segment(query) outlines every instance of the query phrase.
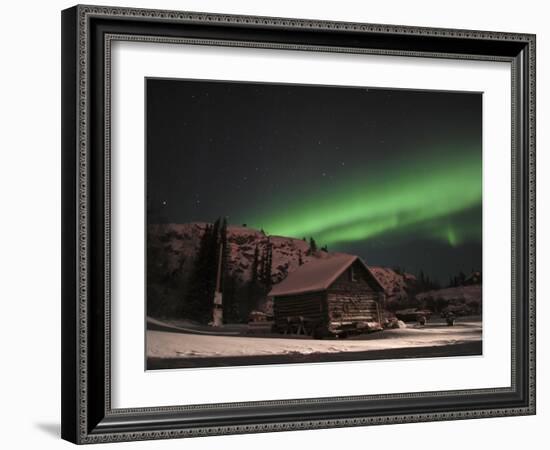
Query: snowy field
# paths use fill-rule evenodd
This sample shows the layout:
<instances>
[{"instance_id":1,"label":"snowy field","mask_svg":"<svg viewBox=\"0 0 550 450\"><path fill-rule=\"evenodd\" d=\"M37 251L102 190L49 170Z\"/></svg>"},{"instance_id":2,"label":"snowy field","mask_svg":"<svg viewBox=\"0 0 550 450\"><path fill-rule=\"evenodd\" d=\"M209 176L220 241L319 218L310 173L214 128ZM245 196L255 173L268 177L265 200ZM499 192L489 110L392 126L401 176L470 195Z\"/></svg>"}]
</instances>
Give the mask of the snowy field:
<instances>
[{"instance_id":1,"label":"snowy field","mask_svg":"<svg viewBox=\"0 0 550 450\"><path fill-rule=\"evenodd\" d=\"M147 358L152 359L182 359L256 357L324 355L331 355L351 352L352 353L374 352L385 350L424 348L451 348L458 344L480 343L482 336L481 320L465 320L450 327L442 323L432 323L422 327L410 323L407 328L394 329L342 339L334 339L318 340L301 337L297 338L277 337L241 336L235 331L220 329L218 335L216 331L198 331L169 325L165 328L147 329Z\"/></svg>"}]
</instances>

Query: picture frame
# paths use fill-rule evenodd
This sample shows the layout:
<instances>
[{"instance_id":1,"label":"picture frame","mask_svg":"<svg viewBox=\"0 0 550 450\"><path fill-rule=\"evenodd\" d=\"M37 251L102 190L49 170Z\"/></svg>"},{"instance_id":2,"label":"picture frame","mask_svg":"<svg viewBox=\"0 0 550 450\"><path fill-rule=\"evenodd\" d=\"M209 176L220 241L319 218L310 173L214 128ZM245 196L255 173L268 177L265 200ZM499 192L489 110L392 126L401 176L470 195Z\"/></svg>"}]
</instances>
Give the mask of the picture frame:
<instances>
[{"instance_id":1,"label":"picture frame","mask_svg":"<svg viewBox=\"0 0 550 450\"><path fill-rule=\"evenodd\" d=\"M246 16L77 5L62 12L62 403L62 438L78 444L338 427L464 419L535 414L535 47L535 35L525 34ZM343 54L358 54L465 61L501 61L511 65L511 231L511 386L468 389L321 397L296 397L287 399L122 408L112 407L112 376L114 368L111 352L111 338L113 333L111 292L111 184L116 174L111 172L111 45L117 41L126 41L207 46L309 51Z\"/></svg>"}]
</instances>

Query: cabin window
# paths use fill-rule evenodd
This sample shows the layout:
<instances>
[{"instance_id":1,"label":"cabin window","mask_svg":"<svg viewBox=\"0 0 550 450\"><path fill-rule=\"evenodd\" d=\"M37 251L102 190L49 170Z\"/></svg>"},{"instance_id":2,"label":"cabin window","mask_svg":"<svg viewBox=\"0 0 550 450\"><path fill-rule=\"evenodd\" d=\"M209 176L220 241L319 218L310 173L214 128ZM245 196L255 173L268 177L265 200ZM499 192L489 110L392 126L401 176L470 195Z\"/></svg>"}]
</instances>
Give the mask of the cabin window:
<instances>
[{"instance_id":1,"label":"cabin window","mask_svg":"<svg viewBox=\"0 0 550 450\"><path fill-rule=\"evenodd\" d=\"M353 265L352 267L351 265L349 272L350 281L352 282L356 282L357 280Z\"/></svg>"}]
</instances>

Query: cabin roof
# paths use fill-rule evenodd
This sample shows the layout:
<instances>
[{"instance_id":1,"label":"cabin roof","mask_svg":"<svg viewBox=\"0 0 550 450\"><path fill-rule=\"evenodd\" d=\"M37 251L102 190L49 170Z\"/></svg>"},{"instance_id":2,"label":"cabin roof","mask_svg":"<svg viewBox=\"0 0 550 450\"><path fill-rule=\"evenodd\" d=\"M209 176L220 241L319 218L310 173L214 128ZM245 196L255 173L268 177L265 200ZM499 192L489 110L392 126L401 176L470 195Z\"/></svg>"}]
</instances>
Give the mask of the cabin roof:
<instances>
[{"instance_id":1,"label":"cabin roof","mask_svg":"<svg viewBox=\"0 0 550 450\"><path fill-rule=\"evenodd\" d=\"M383 287L362 260L362 259L355 255L339 253L326 258L311 261L299 267L288 275L284 280L274 286L268 295L271 296L279 296L321 291L327 290L342 273L357 260L364 267L368 274L373 286L376 290L383 291Z\"/></svg>"}]
</instances>

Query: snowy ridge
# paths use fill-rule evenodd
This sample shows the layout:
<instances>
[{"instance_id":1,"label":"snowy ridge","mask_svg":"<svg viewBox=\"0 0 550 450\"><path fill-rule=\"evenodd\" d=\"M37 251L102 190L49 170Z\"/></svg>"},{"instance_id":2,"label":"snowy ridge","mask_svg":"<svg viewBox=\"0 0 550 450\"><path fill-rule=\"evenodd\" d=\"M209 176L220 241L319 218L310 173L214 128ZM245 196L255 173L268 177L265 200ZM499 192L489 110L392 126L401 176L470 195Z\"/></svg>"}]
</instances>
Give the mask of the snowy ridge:
<instances>
[{"instance_id":1,"label":"snowy ridge","mask_svg":"<svg viewBox=\"0 0 550 450\"><path fill-rule=\"evenodd\" d=\"M408 273L398 273L393 269L385 267L373 266L369 266L371 271L383 287L388 300L406 300L408 297L408 293L417 281L416 276Z\"/></svg>"},{"instance_id":2,"label":"snowy ridge","mask_svg":"<svg viewBox=\"0 0 550 450\"><path fill-rule=\"evenodd\" d=\"M257 229L240 226L228 225L227 234L229 249L229 271L243 282L250 280L256 246L261 254L271 243L272 249L272 283L275 284L286 278L287 274L299 267L301 258L303 265L312 260L329 257L328 253L319 251L312 255L308 254L309 244L301 239L278 236L268 236ZM155 245L163 245L169 255L171 270L181 269L186 270L190 269L199 247L199 242L208 223L201 222L182 224L152 224L148 226L149 237Z\"/></svg>"}]
</instances>

